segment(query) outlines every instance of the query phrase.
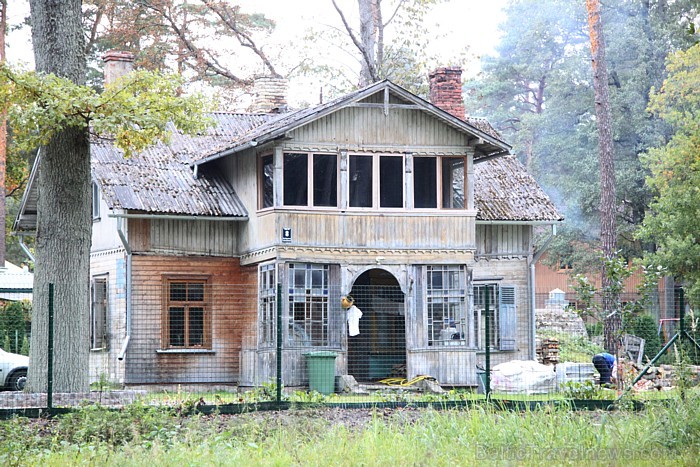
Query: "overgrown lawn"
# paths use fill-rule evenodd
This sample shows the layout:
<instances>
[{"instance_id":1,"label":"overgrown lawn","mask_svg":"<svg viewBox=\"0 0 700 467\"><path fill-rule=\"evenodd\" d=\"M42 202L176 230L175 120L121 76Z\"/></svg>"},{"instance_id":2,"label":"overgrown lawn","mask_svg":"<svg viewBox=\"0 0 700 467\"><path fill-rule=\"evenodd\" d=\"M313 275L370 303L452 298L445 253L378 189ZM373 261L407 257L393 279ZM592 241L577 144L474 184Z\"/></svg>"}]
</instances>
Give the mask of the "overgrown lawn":
<instances>
[{"instance_id":1,"label":"overgrown lawn","mask_svg":"<svg viewBox=\"0 0 700 467\"><path fill-rule=\"evenodd\" d=\"M136 404L119 412L93 406L50 420L15 419L0 422L0 465L359 465L464 465L484 462L521 465L548 464L601 464L633 462L637 465L695 465L700 454L700 398L693 397L683 402L648 404L644 411L578 412L553 407L522 412L501 411L485 405L462 410L400 409L357 410L321 409L257 413L233 416L184 415L176 409L168 410Z\"/></svg>"}]
</instances>

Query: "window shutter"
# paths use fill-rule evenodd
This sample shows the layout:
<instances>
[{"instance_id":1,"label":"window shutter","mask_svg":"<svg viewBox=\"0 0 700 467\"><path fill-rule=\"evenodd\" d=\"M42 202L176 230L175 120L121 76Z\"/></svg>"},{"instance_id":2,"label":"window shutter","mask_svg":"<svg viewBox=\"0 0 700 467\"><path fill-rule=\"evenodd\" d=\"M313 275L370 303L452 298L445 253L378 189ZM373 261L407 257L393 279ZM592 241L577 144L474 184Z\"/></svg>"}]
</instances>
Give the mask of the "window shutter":
<instances>
[{"instance_id":1,"label":"window shutter","mask_svg":"<svg viewBox=\"0 0 700 467\"><path fill-rule=\"evenodd\" d=\"M516 350L517 321L516 304L516 295L515 286L501 286L499 296L499 323L500 345L500 350L511 351Z\"/></svg>"}]
</instances>

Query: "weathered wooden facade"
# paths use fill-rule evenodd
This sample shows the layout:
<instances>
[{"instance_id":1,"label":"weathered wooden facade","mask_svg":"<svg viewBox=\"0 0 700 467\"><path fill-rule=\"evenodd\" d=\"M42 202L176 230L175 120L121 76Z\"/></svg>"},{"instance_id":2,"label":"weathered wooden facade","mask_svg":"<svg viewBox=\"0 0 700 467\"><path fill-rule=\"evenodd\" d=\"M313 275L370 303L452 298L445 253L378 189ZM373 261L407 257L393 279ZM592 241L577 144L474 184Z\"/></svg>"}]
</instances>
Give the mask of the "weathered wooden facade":
<instances>
[{"instance_id":1,"label":"weathered wooden facade","mask_svg":"<svg viewBox=\"0 0 700 467\"><path fill-rule=\"evenodd\" d=\"M94 353L95 366L109 367L109 378L129 384L181 382L255 384L270 380L276 368L276 284L282 283L283 383L293 386L307 383L303 353L320 348L337 352L336 373L369 380L388 375L389 367L405 365L407 377L431 375L444 385L476 385L475 365L483 358L485 329L484 294L490 294L494 361L534 358L534 263L533 226L562 220L555 207L513 156L507 143L483 120L465 118L460 95L457 110L446 101L461 87L459 70L443 68L433 75L432 104L385 80L331 102L287 114L214 114L218 126L207 135L191 139L177 134L169 146L159 145L127 161L112 146L94 144L92 150L95 187L105 214L94 219L92 278L107 281L117 292L106 298L105 345ZM359 337L349 337L339 296L350 293L364 304ZM19 216L15 228L28 230L31 226Z\"/></svg>"}]
</instances>

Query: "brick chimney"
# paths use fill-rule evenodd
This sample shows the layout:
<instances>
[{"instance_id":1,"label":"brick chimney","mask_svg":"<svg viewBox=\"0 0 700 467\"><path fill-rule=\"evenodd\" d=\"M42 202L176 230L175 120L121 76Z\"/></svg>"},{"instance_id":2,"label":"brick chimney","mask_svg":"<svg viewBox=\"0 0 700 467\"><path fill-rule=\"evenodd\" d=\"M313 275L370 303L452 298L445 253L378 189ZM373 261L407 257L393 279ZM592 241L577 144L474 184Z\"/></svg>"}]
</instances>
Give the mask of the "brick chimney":
<instances>
[{"instance_id":1,"label":"brick chimney","mask_svg":"<svg viewBox=\"0 0 700 467\"><path fill-rule=\"evenodd\" d=\"M462 83L461 78L462 70L458 67L442 67L437 69L429 74L430 88L430 93L429 98L431 103L458 118L464 120L465 116L465 111L464 102L462 96Z\"/></svg>"},{"instance_id":2,"label":"brick chimney","mask_svg":"<svg viewBox=\"0 0 700 467\"><path fill-rule=\"evenodd\" d=\"M102 58L104 62L104 81L105 85L115 82L119 78L129 73L133 70L134 55L128 52L112 50L105 53Z\"/></svg>"},{"instance_id":3,"label":"brick chimney","mask_svg":"<svg viewBox=\"0 0 700 467\"><path fill-rule=\"evenodd\" d=\"M255 79L253 89L253 103L249 109L251 113L283 113L287 111L287 101L286 96L287 92L288 82L285 78L279 78L266 76Z\"/></svg>"}]
</instances>

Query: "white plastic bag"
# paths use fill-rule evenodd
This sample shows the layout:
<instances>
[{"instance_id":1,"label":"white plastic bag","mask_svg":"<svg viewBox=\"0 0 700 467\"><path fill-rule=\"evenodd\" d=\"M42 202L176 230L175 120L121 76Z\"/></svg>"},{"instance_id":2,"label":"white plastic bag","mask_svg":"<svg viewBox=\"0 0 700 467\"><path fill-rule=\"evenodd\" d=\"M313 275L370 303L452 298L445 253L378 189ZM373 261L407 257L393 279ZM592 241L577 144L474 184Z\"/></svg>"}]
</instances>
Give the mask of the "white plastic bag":
<instances>
[{"instance_id":1,"label":"white plastic bag","mask_svg":"<svg viewBox=\"0 0 700 467\"><path fill-rule=\"evenodd\" d=\"M556 388L556 375L554 371L554 367L541 364L535 361L524 361L514 360L508 362L502 363L493 367L491 378L491 389L494 391L512 393L535 394L540 394L554 392Z\"/></svg>"}]
</instances>

